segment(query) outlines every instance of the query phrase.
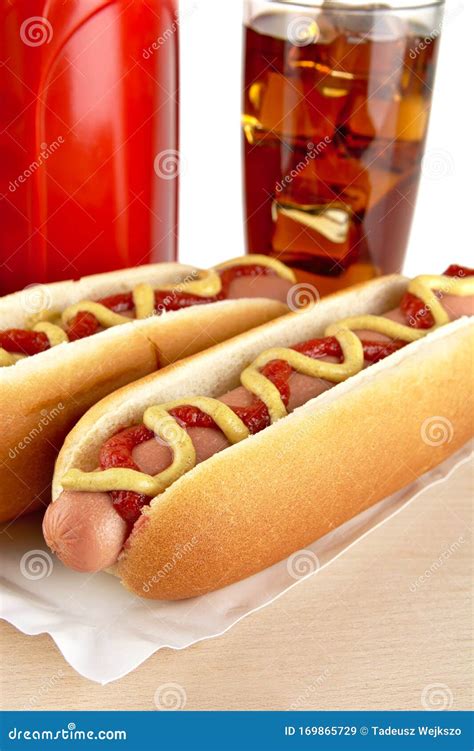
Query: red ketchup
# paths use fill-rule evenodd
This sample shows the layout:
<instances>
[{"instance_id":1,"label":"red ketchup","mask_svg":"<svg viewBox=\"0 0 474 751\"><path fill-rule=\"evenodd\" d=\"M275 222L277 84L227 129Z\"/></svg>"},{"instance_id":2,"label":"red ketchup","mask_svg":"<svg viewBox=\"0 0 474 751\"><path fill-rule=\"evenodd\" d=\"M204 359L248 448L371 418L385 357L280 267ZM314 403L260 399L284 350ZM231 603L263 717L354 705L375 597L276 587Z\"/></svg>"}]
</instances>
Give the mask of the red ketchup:
<instances>
[{"instance_id":1,"label":"red ketchup","mask_svg":"<svg viewBox=\"0 0 474 751\"><path fill-rule=\"evenodd\" d=\"M176 259L177 184L177 73L178 25L176 0L82 0L78 2L58 0L5 0L0 7L0 197L0 296L34 283L43 283L152 262Z\"/></svg>"},{"instance_id":2,"label":"red ketchup","mask_svg":"<svg viewBox=\"0 0 474 751\"><path fill-rule=\"evenodd\" d=\"M16 353L29 356L37 354L50 348L49 340L45 333L18 329L11 329L6 331L0 332L0 347L11 353Z\"/></svg>"},{"instance_id":3,"label":"red ketchup","mask_svg":"<svg viewBox=\"0 0 474 751\"><path fill-rule=\"evenodd\" d=\"M428 307L418 298L410 293L406 293L401 303L401 308L406 317L408 325L421 329L430 329L434 324L434 319ZM469 268L453 264L449 266L443 275L449 277L454 277L460 279L474 275L474 269Z\"/></svg>"}]
</instances>

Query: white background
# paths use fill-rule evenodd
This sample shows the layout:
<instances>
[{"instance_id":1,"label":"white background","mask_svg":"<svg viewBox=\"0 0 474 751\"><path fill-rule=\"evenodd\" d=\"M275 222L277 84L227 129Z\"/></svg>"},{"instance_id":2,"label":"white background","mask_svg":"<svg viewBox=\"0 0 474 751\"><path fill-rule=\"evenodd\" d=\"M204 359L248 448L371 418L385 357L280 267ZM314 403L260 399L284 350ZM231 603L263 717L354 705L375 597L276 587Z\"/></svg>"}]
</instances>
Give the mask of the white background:
<instances>
[{"instance_id":1,"label":"white background","mask_svg":"<svg viewBox=\"0 0 474 751\"><path fill-rule=\"evenodd\" d=\"M181 137L180 260L202 266L243 253L244 246L242 202L240 126L241 94L242 0L180 0L181 20ZM431 119L422 177L413 227L404 270L409 276L420 272L439 273L450 263L473 264L474 176L474 80L471 72L474 53L474 0L447 0Z\"/></svg>"}]
</instances>

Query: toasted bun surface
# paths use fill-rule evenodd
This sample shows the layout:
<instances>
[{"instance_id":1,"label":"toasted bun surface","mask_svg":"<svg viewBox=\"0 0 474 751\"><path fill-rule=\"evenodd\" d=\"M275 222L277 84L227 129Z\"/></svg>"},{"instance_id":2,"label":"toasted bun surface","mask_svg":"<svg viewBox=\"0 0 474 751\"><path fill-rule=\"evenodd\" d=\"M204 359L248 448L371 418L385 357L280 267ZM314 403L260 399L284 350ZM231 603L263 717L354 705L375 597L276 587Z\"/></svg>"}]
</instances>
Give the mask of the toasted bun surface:
<instances>
[{"instance_id":1,"label":"toasted bun surface","mask_svg":"<svg viewBox=\"0 0 474 751\"><path fill-rule=\"evenodd\" d=\"M51 481L55 459L65 437L77 420L95 403L111 392L179 359L195 353L286 312L287 307L278 301L258 299L243 299L204 305L132 322L102 332L88 338L60 345L40 354L19 361L13 366L0 368L0 414L1 418L0 461L3 470L0 486L0 522L13 519L20 514L31 511L49 502ZM159 264L155 266L89 277L75 282L59 282L44 288L49 307L61 309L80 300L124 291L143 281L148 281L156 286L178 283L192 272L192 268L175 264ZM21 327L27 318L22 292L0 298L0 328Z\"/></svg>"},{"instance_id":2,"label":"toasted bun surface","mask_svg":"<svg viewBox=\"0 0 474 751\"><path fill-rule=\"evenodd\" d=\"M249 576L305 546L364 509L403 487L456 451L471 436L473 397L468 378L473 354L473 319L462 319L438 330L318 397L259 434L229 448L194 468L153 501L137 524L115 571L126 587L138 595L154 599L179 599L199 595ZM402 277L387 277L326 299L311 311L291 314L114 393L88 412L68 437L57 461L53 491L55 498L61 491L60 479L71 466L92 471L97 465L97 455L102 442L122 426L140 421L147 405L195 394L216 396L236 386L241 370L262 350L275 345L287 345L321 335L327 324L346 316L367 312L381 313L397 305L407 285ZM444 442L429 440L430 421L440 417L449 434Z\"/></svg>"}]
</instances>

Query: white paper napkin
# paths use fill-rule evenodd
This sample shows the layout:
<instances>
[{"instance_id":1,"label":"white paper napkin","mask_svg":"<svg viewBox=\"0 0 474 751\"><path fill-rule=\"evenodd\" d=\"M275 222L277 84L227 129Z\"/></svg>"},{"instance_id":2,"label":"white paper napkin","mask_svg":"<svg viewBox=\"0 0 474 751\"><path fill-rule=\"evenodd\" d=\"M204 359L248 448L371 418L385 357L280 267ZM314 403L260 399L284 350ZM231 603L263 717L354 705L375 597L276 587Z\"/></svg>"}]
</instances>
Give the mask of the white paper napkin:
<instances>
[{"instance_id":1,"label":"white paper napkin","mask_svg":"<svg viewBox=\"0 0 474 751\"><path fill-rule=\"evenodd\" d=\"M45 632L51 635L67 662L79 673L90 680L104 684L120 678L133 670L156 651L164 647L181 649L201 640L220 635L244 617L268 604L308 576L315 575L357 541L398 512L430 486L447 478L472 456L472 446L468 444L453 457L400 492L386 499L330 533L306 549L252 577L205 596L175 603L146 601L126 592L117 579L107 574L81 575L67 569L47 551L41 533L41 516L36 513L2 529L2 550L0 556L3 575L0 587L0 616L26 634L33 635Z\"/></svg>"}]
</instances>

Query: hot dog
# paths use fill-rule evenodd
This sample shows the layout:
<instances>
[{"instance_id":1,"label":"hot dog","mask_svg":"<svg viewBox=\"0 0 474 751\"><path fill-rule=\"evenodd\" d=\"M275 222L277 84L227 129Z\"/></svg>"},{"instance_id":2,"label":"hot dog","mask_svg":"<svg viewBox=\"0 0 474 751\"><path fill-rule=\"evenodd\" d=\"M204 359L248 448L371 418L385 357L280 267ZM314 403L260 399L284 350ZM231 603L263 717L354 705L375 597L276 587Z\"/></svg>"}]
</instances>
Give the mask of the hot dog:
<instances>
[{"instance_id":1,"label":"hot dog","mask_svg":"<svg viewBox=\"0 0 474 751\"><path fill-rule=\"evenodd\" d=\"M474 306L474 277L469 269L450 267L444 276L421 276L407 283L402 277L387 277L323 300L315 309L285 317L114 394L92 409L71 432L59 456L53 486L54 501L45 515L43 529L46 541L66 565L81 571L97 571L113 566L125 585L143 597L176 599L197 595L254 573L305 545L435 465L469 438L472 429L467 402L472 396L463 372L471 355ZM453 432L437 451L419 435L425 419L442 414ZM192 539L198 542L176 561L172 552ZM242 385L234 386L238 372Z\"/></svg>"},{"instance_id":2,"label":"hot dog","mask_svg":"<svg viewBox=\"0 0 474 751\"><path fill-rule=\"evenodd\" d=\"M0 411L1 419L0 460L4 470L0 487L0 521L5 521L48 502L53 464L63 439L74 423L91 405L114 390L160 368L286 312L286 300L294 281L294 273L278 261L262 256L248 256L228 261L206 272L177 264L162 264L89 277L76 281L33 287L0 299Z\"/></svg>"},{"instance_id":3,"label":"hot dog","mask_svg":"<svg viewBox=\"0 0 474 751\"><path fill-rule=\"evenodd\" d=\"M48 291L43 291L46 306L25 319L26 326L0 329L0 367L11 366L23 358L39 354L63 343L70 343L135 319L141 319L171 311L176 311L199 305L234 299L266 298L285 302L291 285L295 280L293 273L279 262L264 256L247 256L226 262L208 271L190 270L185 280L172 284L143 282L133 283L131 277L151 279L157 276L165 281L168 273L176 273L183 278L185 269L175 264L165 264L123 272L130 277L129 290L104 296L97 300L82 299L73 302L60 312L46 299L67 289L72 299L85 294L85 289L94 278L84 279L79 283L63 283L51 285ZM0 300L0 317L8 318L11 313L15 316L15 309L23 296L28 308L28 294L34 295L36 291L34 286L24 293L10 295ZM101 281L105 289L120 278L117 274L103 274Z\"/></svg>"}]
</instances>

